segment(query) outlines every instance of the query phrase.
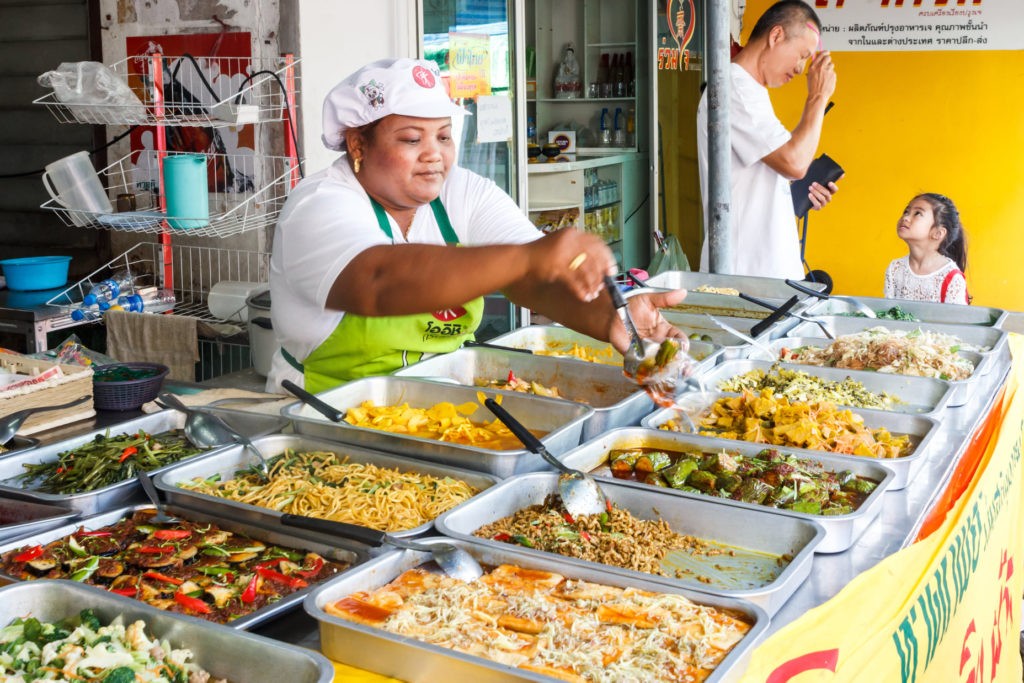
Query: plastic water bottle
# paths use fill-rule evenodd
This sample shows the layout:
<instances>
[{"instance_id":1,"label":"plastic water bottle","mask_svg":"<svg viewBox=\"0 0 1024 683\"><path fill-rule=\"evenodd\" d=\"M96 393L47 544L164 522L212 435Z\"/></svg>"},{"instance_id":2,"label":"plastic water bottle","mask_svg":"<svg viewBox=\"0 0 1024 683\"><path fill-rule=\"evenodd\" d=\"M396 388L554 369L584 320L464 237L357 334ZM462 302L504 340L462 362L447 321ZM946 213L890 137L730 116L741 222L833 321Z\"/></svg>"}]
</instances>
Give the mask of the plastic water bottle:
<instances>
[{"instance_id":1,"label":"plastic water bottle","mask_svg":"<svg viewBox=\"0 0 1024 683\"><path fill-rule=\"evenodd\" d=\"M129 312L142 312L147 309L151 310L158 309L161 311L172 308L176 300L172 290L157 290L144 294L135 294L122 296L117 299L116 305L119 310L123 310Z\"/></svg>"},{"instance_id":2,"label":"plastic water bottle","mask_svg":"<svg viewBox=\"0 0 1024 683\"><path fill-rule=\"evenodd\" d=\"M101 302L108 302L116 300L120 296L128 292L131 288L133 281L131 274L126 271L120 271L110 278L100 282L91 289L90 292L83 297L83 304L89 306L97 304Z\"/></svg>"},{"instance_id":3,"label":"plastic water bottle","mask_svg":"<svg viewBox=\"0 0 1024 683\"><path fill-rule=\"evenodd\" d=\"M77 308L71 311L71 319L78 322L92 321L100 319L103 313L95 307L89 307Z\"/></svg>"}]
</instances>

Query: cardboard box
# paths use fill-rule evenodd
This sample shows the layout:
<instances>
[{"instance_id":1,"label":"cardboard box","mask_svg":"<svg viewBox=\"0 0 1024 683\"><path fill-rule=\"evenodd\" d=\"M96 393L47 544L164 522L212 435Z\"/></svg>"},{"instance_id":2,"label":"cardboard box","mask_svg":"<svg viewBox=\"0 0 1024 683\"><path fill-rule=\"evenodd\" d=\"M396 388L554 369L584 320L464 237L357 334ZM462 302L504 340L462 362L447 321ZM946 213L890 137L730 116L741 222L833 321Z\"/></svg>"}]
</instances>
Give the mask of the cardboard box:
<instances>
[{"instance_id":1,"label":"cardboard box","mask_svg":"<svg viewBox=\"0 0 1024 683\"><path fill-rule=\"evenodd\" d=\"M576 152L576 131L567 131L553 130L548 132L548 142L557 143L563 154L571 154Z\"/></svg>"}]
</instances>

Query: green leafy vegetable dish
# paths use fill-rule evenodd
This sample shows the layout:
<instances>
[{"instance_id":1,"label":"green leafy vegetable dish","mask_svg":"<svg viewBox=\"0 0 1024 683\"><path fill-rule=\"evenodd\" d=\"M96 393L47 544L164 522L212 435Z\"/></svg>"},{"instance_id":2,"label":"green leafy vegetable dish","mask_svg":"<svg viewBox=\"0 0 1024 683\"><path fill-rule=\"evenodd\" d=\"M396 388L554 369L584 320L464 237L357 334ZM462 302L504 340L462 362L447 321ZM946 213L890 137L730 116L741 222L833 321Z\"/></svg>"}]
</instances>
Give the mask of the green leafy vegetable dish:
<instances>
[{"instance_id":1,"label":"green leafy vegetable dish","mask_svg":"<svg viewBox=\"0 0 1024 683\"><path fill-rule=\"evenodd\" d=\"M42 622L33 617L17 618L0 631L0 678L11 683L28 683L32 681L95 681L99 683L133 683L138 680L156 683L186 683L197 680L213 683L224 683L223 679L209 678L210 674L191 661L194 654L188 649L172 647L168 641L150 637L145 631L145 623L140 620L126 626L120 616L104 626L91 609L85 609L75 616L55 623Z\"/></svg>"}]
</instances>

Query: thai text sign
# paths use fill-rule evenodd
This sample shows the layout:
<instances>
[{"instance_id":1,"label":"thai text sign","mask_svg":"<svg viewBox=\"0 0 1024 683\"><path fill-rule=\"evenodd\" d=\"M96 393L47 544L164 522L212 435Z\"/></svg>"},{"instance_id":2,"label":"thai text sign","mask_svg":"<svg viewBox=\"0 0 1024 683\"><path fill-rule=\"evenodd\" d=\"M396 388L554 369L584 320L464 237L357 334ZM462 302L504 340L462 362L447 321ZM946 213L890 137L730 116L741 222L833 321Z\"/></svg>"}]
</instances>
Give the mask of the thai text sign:
<instances>
[{"instance_id":1,"label":"thai text sign","mask_svg":"<svg viewBox=\"0 0 1024 683\"><path fill-rule=\"evenodd\" d=\"M986 683L1021 680L1021 661L1017 645L1021 619L1020 598L1024 589L1024 505L1022 494L1021 447L1024 430L1024 390L1018 390L1024 378L1024 337L1011 335L1015 363L1002 403L994 408L1000 421L993 437L984 443L973 479L934 532L857 576L836 596L780 630L756 649L742 682L785 683L789 681L882 681L898 683Z\"/></svg>"},{"instance_id":2,"label":"thai text sign","mask_svg":"<svg viewBox=\"0 0 1024 683\"><path fill-rule=\"evenodd\" d=\"M449 71L450 75L449 94L452 98L470 98L491 94L490 71L490 44L488 35L449 33Z\"/></svg>"},{"instance_id":3,"label":"thai text sign","mask_svg":"<svg viewBox=\"0 0 1024 683\"><path fill-rule=\"evenodd\" d=\"M926 51L949 50L1018 50L1024 48L1024 13L1019 0L810 0L823 24L823 41L825 48L831 51Z\"/></svg>"}]
</instances>

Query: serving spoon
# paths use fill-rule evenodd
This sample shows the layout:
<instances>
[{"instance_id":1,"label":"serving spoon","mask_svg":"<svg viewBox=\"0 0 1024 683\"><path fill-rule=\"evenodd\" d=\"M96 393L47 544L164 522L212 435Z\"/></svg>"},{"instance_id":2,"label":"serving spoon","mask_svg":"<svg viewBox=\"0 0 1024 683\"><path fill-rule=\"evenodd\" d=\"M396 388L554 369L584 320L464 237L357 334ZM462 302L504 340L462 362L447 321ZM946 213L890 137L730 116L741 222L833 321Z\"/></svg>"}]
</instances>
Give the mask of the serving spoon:
<instances>
[{"instance_id":1,"label":"serving spoon","mask_svg":"<svg viewBox=\"0 0 1024 683\"><path fill-rule=\"evenodd\" d=\"M161 403L186 414L184 432L189 441L199 448L212 448L234 443L238 443L255 454L260 462L257 471L263 482L269 482L269 468L266 459L250 439L234 430L217 415L188 407L171 393L165 393L158 396Z\"/></svg>"},{"instance_id":2,"label":"serving spoon","mask_svg":"<svg viewBox=\"0 0 1024 683\"><path fill-rule=\"evenodd\" d=\"M540 456L550 465L562 473L558 485L558 493L567 512L572 516L600 514L609 510L611 505L604 493L593 477L583 472L568 467L551 455L542 442L492 398L486 398L484 404L523 444L528 450Z\"/></svg>"},{"instance_id":3,"label":"serving spoon","mask_svg":"<svg viewBox=\"0 0 1024 683\"><path fill-rule=\"evenodd\" d=\"M375 529L337 521L286 513L281 516L282 525L314 531L358 541L373 547L385 545L422 552L430 553L435 563L450 577L468 582L474 581L482 576L483 570L479 563L466 551L448 543L424 544L403 539Z\"/></svg>"},{"instance_id":4,"label":"serving spoon","mask_svg":"<svg viewBox=\"0 0 1024 683\"><path fill-rule=\"evenodd\" d=\"M136 476L142 487L147 497L154 506L156 513L148 519L154 523L174 523L180 521L178 518L167 514L159 498L159 494L152 481L149 475L146 471L140 469L136 471Z\"/></svg>"},{"instance_id":5,"label":"serving spoon","mask_svg":"<svg viewBox=\"0 0 1024 683\"><path fill-rule=\"evenodd\" d=\"M39 412L58 410L75 406L85 402L91 400L92 396L86 395L72 401L59 405L35 407L27 408L7 415L0 419L0 445L5 444L12 439L28 417L33 414Z\"/></svg>"},{"instance_id":6,"label":"serving spoon","mask_svg":"<svg viewBox=\"0 0 1024 683\"><path fill-rule=\"evenodd\" d=\"M303 402L335 423L342 421L344 414L310 392L300 387L291 381L286 379L281 382L281 386L298 398Z\"/></svg>"}]
</instances>

